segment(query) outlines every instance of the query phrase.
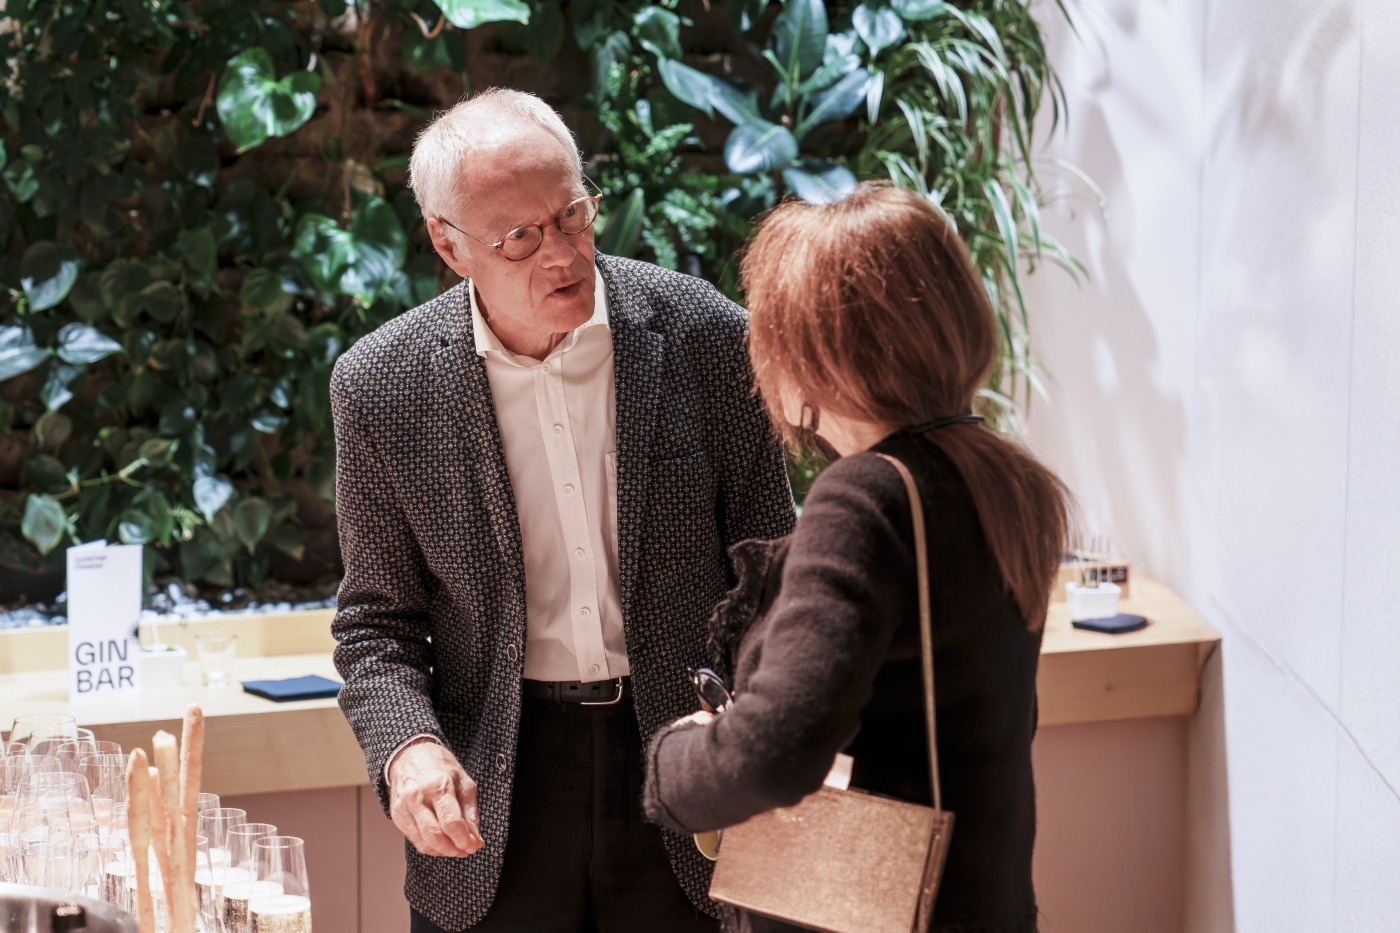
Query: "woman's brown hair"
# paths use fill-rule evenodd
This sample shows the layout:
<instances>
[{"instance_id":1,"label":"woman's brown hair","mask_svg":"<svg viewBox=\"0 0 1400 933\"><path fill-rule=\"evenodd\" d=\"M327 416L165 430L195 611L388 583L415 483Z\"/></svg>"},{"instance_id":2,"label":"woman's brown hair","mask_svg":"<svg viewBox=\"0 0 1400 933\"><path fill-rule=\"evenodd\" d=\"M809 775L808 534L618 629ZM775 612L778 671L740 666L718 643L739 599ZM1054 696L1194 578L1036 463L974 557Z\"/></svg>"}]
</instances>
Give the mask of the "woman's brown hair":
<instances>
[{"instance_id":1,"label":"woman's brown hair","mask_svg":"<svg viewBox=\"0 0 1400 933\"><path fill-rule=\"evenodd\" d=\"M749 344L756 376L776 426L787 432L780 400L785 389L815 409L902 429L969 412L993 365L998 339L993 309L966 248L944 216L920 195L883 185L861 185L852 195L829 205L792 201L779 206L762 221L744 256L740 279L751 315ZM1062 556L1067 532L1066 490L1060 480L1020 445L979 424L954 424L925 433L948 456L969 488L988 543L1007 586L1032 631L1043 625L1052 582Z\"/></svg>"}]
</instances>

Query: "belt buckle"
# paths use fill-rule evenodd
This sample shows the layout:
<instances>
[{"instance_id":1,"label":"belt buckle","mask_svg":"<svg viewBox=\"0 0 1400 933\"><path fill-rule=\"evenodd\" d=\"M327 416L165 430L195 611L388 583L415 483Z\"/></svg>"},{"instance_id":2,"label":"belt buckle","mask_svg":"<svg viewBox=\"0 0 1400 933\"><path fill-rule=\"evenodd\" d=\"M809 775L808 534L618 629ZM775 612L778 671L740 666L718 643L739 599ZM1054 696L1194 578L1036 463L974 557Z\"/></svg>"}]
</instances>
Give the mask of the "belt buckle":
<instances>
[{"instance_id":1,"label":"belt buckle","mask_svg":"<svg viewBox=\"0 0 1400 933\"><path fill-rule=\"evenodd\" d=\"M597 702L584 702L580 701L580 705L589 706L596 706L615 705L619 703L623 697L624 690L623 677L616 678L616 695L612 700Z\"/></svg>"}]
</instances>

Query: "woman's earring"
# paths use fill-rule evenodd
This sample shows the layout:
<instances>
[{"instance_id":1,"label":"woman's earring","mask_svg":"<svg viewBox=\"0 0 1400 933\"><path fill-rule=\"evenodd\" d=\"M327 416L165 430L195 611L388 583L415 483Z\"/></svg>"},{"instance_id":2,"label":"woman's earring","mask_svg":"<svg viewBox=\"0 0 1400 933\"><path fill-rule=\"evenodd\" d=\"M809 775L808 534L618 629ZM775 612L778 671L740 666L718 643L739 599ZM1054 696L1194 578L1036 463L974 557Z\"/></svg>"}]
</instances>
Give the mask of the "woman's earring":
<instances>
[{"instance_id":1,"label":"woman's earring","mask_svg":"<svg viewBox=\"0 0 1400 933\"><path fill-rule=\"evenodd\" d=\"M803 431L814 432L817 430L819 418L818 413L810 404L804 403L802 409L800 426Z\"/></svg>"}]
</instances>

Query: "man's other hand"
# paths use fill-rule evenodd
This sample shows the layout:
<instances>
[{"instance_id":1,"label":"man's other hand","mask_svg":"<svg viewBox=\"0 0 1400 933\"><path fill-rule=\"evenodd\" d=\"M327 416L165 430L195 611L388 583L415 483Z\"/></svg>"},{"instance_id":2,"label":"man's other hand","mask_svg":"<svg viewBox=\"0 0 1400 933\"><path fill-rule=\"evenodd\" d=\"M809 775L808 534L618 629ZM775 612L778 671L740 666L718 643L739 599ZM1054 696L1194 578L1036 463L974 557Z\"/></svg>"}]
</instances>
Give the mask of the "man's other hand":
<instances>
[{"instance_id":1,"label":"man's other hand","mask_svg":"<svg viewBox=\"0 0 1400 933\"><path fill-rule=\"evenodd\" d=\"M476 783L464 770L451 751L435 742L424 740L402 749L392 763L389 775L390 810L393 822L421 854L442 857L466 857L485 846L479 830Z\"/></svg>"}]
</instances>

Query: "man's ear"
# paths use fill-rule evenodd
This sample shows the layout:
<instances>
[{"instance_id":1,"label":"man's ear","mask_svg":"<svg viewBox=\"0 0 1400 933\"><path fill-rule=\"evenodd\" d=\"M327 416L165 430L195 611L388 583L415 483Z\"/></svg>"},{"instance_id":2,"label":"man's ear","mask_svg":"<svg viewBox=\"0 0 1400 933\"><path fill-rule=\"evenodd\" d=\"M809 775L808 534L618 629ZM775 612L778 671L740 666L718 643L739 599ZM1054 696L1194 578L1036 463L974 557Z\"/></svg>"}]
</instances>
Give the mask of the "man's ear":
<instances>
[{"instance_id":1,"label":"man's ear","mask_svg":"<svg viewBox=\"0 0 1400 933\"><path fill-rule=\"evenodd\" d=\"M447 265L460 276L468 278L466 249L459 245L456 237L451 236L451 229L439 219L428 218L426 224L434 249Z\"/></svg>"}]
</instances>

